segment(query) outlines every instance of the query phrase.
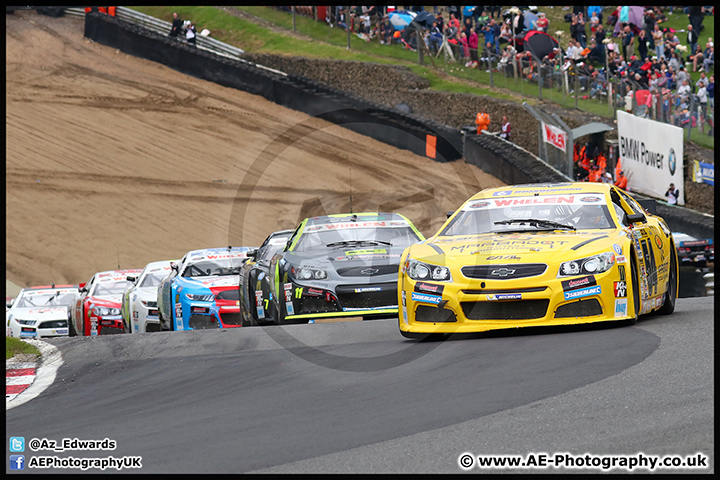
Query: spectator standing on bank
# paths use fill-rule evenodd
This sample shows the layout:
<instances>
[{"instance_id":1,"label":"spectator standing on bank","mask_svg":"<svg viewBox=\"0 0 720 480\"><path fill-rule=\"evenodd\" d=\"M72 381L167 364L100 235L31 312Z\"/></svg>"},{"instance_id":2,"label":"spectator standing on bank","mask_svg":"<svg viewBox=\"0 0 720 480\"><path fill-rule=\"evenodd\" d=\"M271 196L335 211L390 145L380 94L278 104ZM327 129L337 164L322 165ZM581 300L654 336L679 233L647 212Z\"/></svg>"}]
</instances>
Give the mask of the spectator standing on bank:
<instances>
[{"instance_id":1,"label":"spectator standing on bank","mask_svg":"<svg viewBox=\"0 0 720 480\"><path fill-rule=\"evenodd\" d=\"M644 60L647 58L648 50L646 32L644 29L640 31L638 37L638 43L637 47L640 60Z\"/></svg>"},{"instance_id":2,"label":"spectator standing on bank","mask_svg":"<svg viewBox=\"0 0 720 480\"><path fill-rule=\"evenodd\" d=\"M470 56L471 60L470 64L470 68L476 68L479 62L478 47L479 40L476 32L471 27L470 33L468 37L468 46L470 50Z\"/></svg>"},{"instance_id":3,"label":"spectator standing on bank","mask_svg":"<svg viewBox=\"0 0 720 480\"><path fill-rule=\"evenodd\" d=\"M591 15L589 21L591 33L593 36L600 22L599 18L596 10L589 14Z\"/></svg>"},{"instance_id":4,"label":"spectator standing on bank","mask_svg":"<svg viewBox=\"0 0 720 480\"><path fill-rule=\"evenodd\" d=\"M622 52L624 58L628 58L632 56L634 52L635 44L635 38L633 33L629 25L624 27L622 34Z\"/></svg>"},{"instance_id":5,"label":"spectator standing on bank","mask_svg":"<svg viewBox=\"0 0 720 480\"><path fill-rule=\"evenodd\" d=\"M183 21L176 12L173 12L173 17L171 29L169 36L173 37L177 37L182 31Z\"/></svg>"},{"instance_id":6,"label":"spectator standing on bank","mask_svg":"<svg viewBox=\"0 0 720 480\"><path fill-rule=\"evenodd\" d=\"M701 107L701 113L703 118L706 117L708 98L707 90L704 82L700 82L697 93L697 97Z\"/></svg>"},{"instance_id":7,"label":"spectator standing on bank","mask_svg":"<svg viewBox=\"0 0 720 480\"><path fill-rule=\"evenodd\" d=\"M678 88L682 86L685 81L689 79L689 76L684 66L681 65L678 69L676 73L676 80L678 87Z\"/></svg>"},{"instance_id":8,"label":"spectator standing on bank","mask_svg":"<svg viewBox=\"0 0 720 480\"><path fill-rule=\"evenodd\" d=\"M668 190L665 192L665 196L668 198L667 203L673 205L677 205L677 201L679 197L679 190L675 188L674 184L670 183Z\"/></svg>"},{"instance_id":9,"label":"spectator standing on bank","mask_svg":"<svg viewBox=\"0 0 720 480\"><path fill-rule=\"evenodd\" d=\"M460 23L458 19L456 17L454 13L450 13L450 18L448 22L448 25L455 27L459 32L460 30Z\"/></svg>"},{"instance_id":10,"label":"spectator standing on bank","mask_svg":"<svg viewBox=\"0 0 720 480\"><path fill-rule=\"evenodd\" d=\"M706 87L708 95L708 104L709 108L714 109L714 75L710 75L709 82L707 87Z\"/></svg>"},{"instance_id":11,"label":"spectator standing on bank","mask_svg":"<svg viewBox=\"0 0 720 480\"><path fill-rule=\"evenodd\" d=\"M462 47L463 53L463 58L465 62L466 60L466 66L470 66L470 52L468 40L466 33L463 31L461 32L460 33L460 43Z\"/></svg>"},{"instance_id":12,"label":"spectator standing on bank","mask_svg":"<svg viewBox=\"0 0 720 480\"><path fill-rule=\"evenodd\" d=\"M582 12L577 14L578 16L578 21L576 29L578 36L577 40L584 50L587 46L586 43L587 39L586 28L586 24L584 16Z\"/></svg>"},{"instance_id":13,"label":"spectator standing on bank","mask_svg":"<svg viewBox=\"0 0 720 480\"><path fill-rule=\"evenodd\" d=\"M699 38L697 31L694 30L692 25L688 25L687 30L687 39L688 49L691 55L695 54L696 50L697 43Z\"/></svg>"},{"instance_id":14,"label":"spectator standing on bank","mask_svg":"<svg viewBox=\"0 0 720 480\"><path fill-rule=\"evenodd\" d=\"M662 98L662 116L661 120L666 123L670 123L670 106L671 102L670 97L670 91L664 88Z\"/></svg>"},{"instance_id":15,"label":"spectator standing on bank","mask_svg":"<svg viewBox=\"0 0 720 480\"><path fill-rule=\"evenodd\" d=\"M505 139L509 141L510 140L511 130L511 126L506 116L503 116L502 121L501 128L500 137Z\"/></svg>"},{"instance_id":16,"label":"spectator standing on bank","mask_svg":"<svg viewBox=\"0 0 720 480\"><path fill-rule=\"evenodd\" d=\"M656 23L652 32L652 35L655 47L655 51L658 59L665 59L664 40L664 34L660 28L659 24Z\"/></svg>"}]
</instances>

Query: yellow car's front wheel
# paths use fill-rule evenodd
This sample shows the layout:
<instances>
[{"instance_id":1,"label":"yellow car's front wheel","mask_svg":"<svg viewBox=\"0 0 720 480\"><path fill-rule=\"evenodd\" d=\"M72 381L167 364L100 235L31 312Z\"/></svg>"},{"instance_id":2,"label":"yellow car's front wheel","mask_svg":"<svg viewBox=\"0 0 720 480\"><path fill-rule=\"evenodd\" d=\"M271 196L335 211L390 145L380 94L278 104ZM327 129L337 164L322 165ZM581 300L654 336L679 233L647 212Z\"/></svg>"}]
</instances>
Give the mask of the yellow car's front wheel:
<instances>
[{"instance_id":1,"label":"yellow car's front wheel","mask_svg":"<svg viewBox=\"0 0 720 480\"><path fill-rule=\"evenodd\" d=\"M629 318L626 322L630 325L634 325L637 321L639 317L640 307L640 295L639 280L637 264L637 258L634 252L631 255L631 280L632 284L633 306L633 317Z\"/></svg>"}]
</instances>

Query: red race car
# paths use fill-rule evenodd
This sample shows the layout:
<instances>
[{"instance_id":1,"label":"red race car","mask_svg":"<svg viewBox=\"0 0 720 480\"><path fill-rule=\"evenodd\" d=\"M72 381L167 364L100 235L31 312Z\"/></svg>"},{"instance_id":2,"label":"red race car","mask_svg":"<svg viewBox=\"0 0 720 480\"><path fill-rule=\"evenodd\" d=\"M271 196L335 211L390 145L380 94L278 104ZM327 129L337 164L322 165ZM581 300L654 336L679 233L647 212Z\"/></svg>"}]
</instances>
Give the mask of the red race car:
<instances>
[{"instance_id":1,"label":"red race car","mask_svg":"<svg viewBox=\"0 0 720 480\"><path fill-rule=\"evenodd\" d=\"M70 312L69 331L70 336L80 335L89 336L104 334L124 333L125 331L120 311L122 295L133 283L127 280L127 275L136 277L143 271L140 269L130 269L126 270L114 270L95 273L88 282L79 285L79 292L69 307Z\"/></svg>"}]
</instances>

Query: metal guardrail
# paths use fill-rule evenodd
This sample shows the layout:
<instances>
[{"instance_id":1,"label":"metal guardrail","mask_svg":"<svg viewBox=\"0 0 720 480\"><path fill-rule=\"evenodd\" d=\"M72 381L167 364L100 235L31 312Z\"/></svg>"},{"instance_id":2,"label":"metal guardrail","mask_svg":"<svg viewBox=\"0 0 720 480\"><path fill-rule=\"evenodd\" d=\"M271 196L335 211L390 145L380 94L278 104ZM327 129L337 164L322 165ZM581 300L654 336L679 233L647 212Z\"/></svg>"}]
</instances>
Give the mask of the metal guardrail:
<instances>
[{"instance_id":1,"label":"metal guardrail","mask_svg":"<svg viewBox=\"0 0 720 480\"><path fill-rule=\"evenodd\" d=\"M126 7L118 6L116 9L116 17L123 20L139 25L158 34L167 35L170 31L172 24L170 23L136 11ZM243 60L239 57L245 52L242 49L232 46L213 38L196 34L196 47L210 52L237 60ZM85 14L84 8L66 8L65 13L69 15L84 16ZM177 38L181 43L187 43L184 38Z\"/></svg>"},{"instance_id":2,"label":"metal guardrail","mask_svg":"<svg viewBox=\"0 0 720 480\"><path fill-rule=\"evenodd\" d=\"M287 76L287 74L281 71L250 62L241 58L241 55L245 53L242 49L227 44L211 37L207 37L197 34L195 46L199 49L203 50L257 67L280 75ZM133 23L156 33L166 36L169 34L172 24L126 7L118 6L116 9L116 17L123 20ZM65 8L65 14L77 16L84 16L85 12L84 8ZM178 37L177 41L185 44L189 43L183 38Z\"/></svg>"}]
</instances>

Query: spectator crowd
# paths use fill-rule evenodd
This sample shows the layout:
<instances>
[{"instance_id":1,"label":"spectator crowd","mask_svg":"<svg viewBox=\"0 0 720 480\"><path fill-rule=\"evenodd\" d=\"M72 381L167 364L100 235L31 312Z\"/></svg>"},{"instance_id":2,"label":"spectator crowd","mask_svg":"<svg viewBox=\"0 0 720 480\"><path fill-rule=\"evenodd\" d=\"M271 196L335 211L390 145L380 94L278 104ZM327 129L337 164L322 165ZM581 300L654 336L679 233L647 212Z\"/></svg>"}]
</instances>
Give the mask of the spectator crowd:
<instances>
[{"instance_id":1,"label":"spectator crowd","mask_svg":"<svg viewBox=\"0 0 720 480\"><path fill-rule=\"evenodd\" d=\"M445 55L467 67L526 79L547 88L558 88L572 94L577 89L583 99L598 99L610 102L614 108L622 108L631 113L686 128L699 127L714 135L714 44L711 37L700 43L704 15L714 15L714 7L693 6L681 8L688 20L685 29L676 30L667 26L668 16L678 7L615 7L601 6L541 7L562 10L566 25L551 25L547 15L536 7L464 6L431 7L433 20L417 30L401 29L393 23L392 6L337 6L324 9L325 18L316 18L334 27L349 29L362 39L388 45L397 44L412 50L422 49L434 56ZM604 154L586 146L576 150L576 172L583 180L620 182L624 187L627 180L619 170L608 171ZM534 31L542 32L553 38L555 48L538 58L521 46L528 33ZM295 13L317 17L316 7L295 7ZM426 7L396 7L420 13ZM691 79L691 71L700 75L697 81Z\"/></svg>"}]
</instances>

